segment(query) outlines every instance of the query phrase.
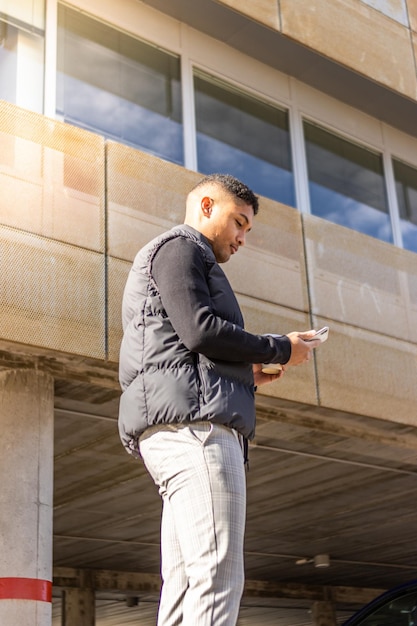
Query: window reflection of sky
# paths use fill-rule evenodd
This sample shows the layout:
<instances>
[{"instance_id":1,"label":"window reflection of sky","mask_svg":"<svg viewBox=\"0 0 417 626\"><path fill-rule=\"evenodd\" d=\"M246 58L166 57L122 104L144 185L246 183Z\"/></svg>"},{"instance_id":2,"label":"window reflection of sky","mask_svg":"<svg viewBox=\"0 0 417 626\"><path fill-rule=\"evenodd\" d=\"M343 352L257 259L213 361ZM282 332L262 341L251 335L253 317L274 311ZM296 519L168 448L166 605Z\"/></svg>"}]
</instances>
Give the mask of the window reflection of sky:
<instances>
[{"instance_id":1,"label":"window reflection of sky","mask_svg":"<svg viewBox=\"0 0 417 626\"><path fill-rule=\"evenodd\" d=\"M410 222L409 221L401 220L400 223L403 242L403 247L411 251L417 252L417 226Z\"/></svg>"},{"instance_id":2,"label":"window reflection of sky","mask_svg":"<svg viewBox=\"0 0 417 626\"><path fill-rule=\"evenodd\" d=\"M58 74L58 84L63 80L64 108L61 112L65 120L83 127L100 133L107 137L147 151L179 164L183 164L182 124L181 124L146 108L93 85L84 83L70 76Z\"/></svg>"},{"instance_id":3,"label":"window reflection of sky","mask_svg":"<svg viewBox=\"0 0 417 626\"><path fill-rule=\"evenodd\" d=\"M304 126L306 138L306 151L309 175L310 180L341 195L388 213L388 208L384 182L382 155L369 150L359 145L338 136L318 126L305 122Z\"/></svg>"},{"instance_id":4,"label":"window reflection of sky","mask_svg":"<svg viewBox=\"0 0 417 626\"><path fill-rule=\"evenodd\" d=\"M391 225L389 216L377 209L328 189L315 183L309 182L312 211L313 214L335 223L358 231L390 243L393 241Z\"/></svg>"},{"instance_id":5,"label":"window reflection of sky","mask_svg":"<svg viewBox=\"0 0 417 626\"><path fill-rule=\"evenodd\" d=\"M71 9L60 5L58 11L58 45L57 110L65 120L129 145L149 152L182 165L183 161L183 142L180 74L180 63L178 57Z\"/></svg>"},{"instance_id":6,"label":"window reflection of sky","mask_svg":"<svg viewBox=\"0 0 417 626\"><path fill-rule=\"evenodd\" d=\"M407 197L409 209L409 213L408 217L413 224L417 226L417 188L409 186L407 188ZM416 179L415 183L417 186L417 170L416 173Z\"/></svg>"},{"instance_id":7,"label":"window reflection of sky","mask_svg":"<svg viewBox=\"0 0 417 626\"><path fill-rule=\"evenodd\" d=\"M59 16L58 67L57 109L64 119L81 127L179 164L184 165L180 65L177 56L149 45L61 5ZM231 173L244 181L260 194L291 206L295 206L294 178L292 173L288 112L201 72L195 71L195 88L198 170L203 173L218 171ZM304 121L312 213L325 219L388 242L393 242L381 155L310 122ZM401 230L404 248L417 252L417 205L416 172L413 167L394 161ZM6 53L3 49L0 54L3 70L8 66ZM0 84L0 96L9 86L9 81L4 79Z\"/></svg>"},{"instance_id":8,"label":"window reflection of sky","mask_svg":"<svg viewBox=\"0 0 417 626\"><path fill-rule=\"evenodd\" d=\"M306 143L306 153L308 165L310 197L312 213L325 219L384 241L393 243L393 236L384 181L382 155L337 135L317 125L304 121L304 128Z\"/></svg>"},{"instance_id":9,"label":"window reflection of sky","mask_svg":"<svg viewBox=\"0 0 417 626\"><path fill-rule=\"evenodd\" d=\"M17 55L16 49L11 48L7 46L7 41L0 46L0 98L14 103L16 99L16 89ZM1 27L2 22L0 22Z\"/></svg>"},{"instance_id":10,"label":"window reflection of sky","mask_svg":"<svg viewBox=\"0 0 417 626\"><path fill-rule=\"evenodd\" d=\"M417 252L417 169L409 165L394 159L393 161L396 184L395 183L399 211L400 219L400 225L404 248L412 251Z\"/></svg>"},{"instance_id":11,"label":"window reflection of sky","mask_svg":"<svg viewBox=\"0 0 417 626\"><path fill-rule=\"evenodd\" d=\"M292 172L285 170L242 151L219 140L199 133L197 137L198 171L206 174L214 172L228 173L242 180L257 193L291 206L295 206L293 176Z\"/></svg>"}]
</instances>

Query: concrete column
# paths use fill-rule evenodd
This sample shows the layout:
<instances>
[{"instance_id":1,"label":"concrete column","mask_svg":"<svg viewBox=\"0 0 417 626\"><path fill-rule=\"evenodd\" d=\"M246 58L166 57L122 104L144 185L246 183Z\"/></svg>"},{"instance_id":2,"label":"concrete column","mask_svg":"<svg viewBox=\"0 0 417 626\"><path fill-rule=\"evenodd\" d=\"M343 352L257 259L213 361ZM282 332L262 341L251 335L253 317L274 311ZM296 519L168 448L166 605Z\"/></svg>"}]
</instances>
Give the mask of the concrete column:
<instances>
[{"instance_id":1,"label":"concrete column","mask_svg":"<svg viewBox=\"0 0 417 626\"><path fill-rule=\"evenodd\" d=\"M0 473L0 626L50 626L52 618L51 604L52 596L52 537L54 404L53 379L47 374L30 369L0 371L0 424L1 432Z\"/></svg>"},{"instance_id":2,"label":"concrete column","mask_svg":"<svg viewBox=\"0 0 417 626\"><path fill-rule=\"evenodd\" d=\"M94 590L90 588L74 589L67 589L64 591L63 602L63 615L62 626L95 626L95 597Z\"/></svg>"},{"instance_id":3,"label":"concrete column","mask_svg":"<svg viewBox=\"0 0 417 626\"><path fill-rule=\"evenodd\" d=\"M312 609L313 623L312 621L313 626L337 626L336 616L332 602L328 601L317 601L313 603Z\"/></svg>"}]
</instances>

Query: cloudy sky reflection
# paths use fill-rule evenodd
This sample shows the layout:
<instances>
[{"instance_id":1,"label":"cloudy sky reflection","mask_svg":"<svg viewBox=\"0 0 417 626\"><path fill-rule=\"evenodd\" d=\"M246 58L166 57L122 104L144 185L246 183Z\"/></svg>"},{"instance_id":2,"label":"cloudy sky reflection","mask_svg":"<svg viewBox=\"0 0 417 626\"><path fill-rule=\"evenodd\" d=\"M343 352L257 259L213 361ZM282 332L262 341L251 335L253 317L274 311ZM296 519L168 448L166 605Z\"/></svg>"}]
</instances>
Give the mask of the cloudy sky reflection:
<instances>
[{"instance_id":1,"label":"cloudy sky reflection","mask_svg":"<svg viewBox=\"0 0 417 626\"><path fill-rule=\"evenodd\" d=\"M391 225L389 216L385 213L370 206L326 188L315 183L310 182L310 193L312 209L312 213L330 221L391 243L393 242Z\"/></svg>"},{"instance_id":2,"label":"cloudy sky reflection","mask_svg":"<svg viewBox=\"0 0 417 626\"><path fill-rule=\"evenodd\" d=\"M64 115L65 120L108 137L147 151L179 164L183 164L182 124L131 101L123 98L93 85L84 83L70 76L60 74L58 78L58 84L63 81L64 104L59 112Z\"/></svg>"},{"instance_id":3,"label":"cloudy sky reflection","mask_svg":"<svg viewBox=\"0 0 417 626\"><path fill-rule=\"evenodd\" d=\"M219 140L199 133L197 137L198 171L206 174L216 171L223 173L229 173L242 180L253 189L256 193L278 201L291 206L295 206L293 173L238 149Z\"/></svg>"},{"instance_id":4,"label":"cloudy sky reflection","mask_svg":"<svg viewBox=\"0 0 417 626\"><path fill-rule=\"evenodd\" d=\"M405 220L401 220L400 225L401 223L401 229L403 241L403 247L411 251L417 252L417 225Z\"/></svg>"}]
</instances>

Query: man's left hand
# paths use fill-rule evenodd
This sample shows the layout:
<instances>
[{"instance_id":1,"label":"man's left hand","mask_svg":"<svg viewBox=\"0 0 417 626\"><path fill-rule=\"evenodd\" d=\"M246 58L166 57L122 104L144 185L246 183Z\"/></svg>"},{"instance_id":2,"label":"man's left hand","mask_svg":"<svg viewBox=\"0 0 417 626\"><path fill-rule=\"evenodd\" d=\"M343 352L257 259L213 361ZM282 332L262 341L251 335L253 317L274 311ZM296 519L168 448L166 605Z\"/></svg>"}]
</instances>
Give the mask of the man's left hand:
<instances>
[{"instance_id":1,"label":"man's left hand","mask_svg":"<svg viewBox=\"0 0 417 626\"><path fill-rule=\"evenodd\" d=\"M283 365L281 370L275 374L267 374L262 371L262 364L253 364L254 382L255 386L259 386L267 384L275 381L283 377L286 367Z\"/></svg>"}]
</instances>

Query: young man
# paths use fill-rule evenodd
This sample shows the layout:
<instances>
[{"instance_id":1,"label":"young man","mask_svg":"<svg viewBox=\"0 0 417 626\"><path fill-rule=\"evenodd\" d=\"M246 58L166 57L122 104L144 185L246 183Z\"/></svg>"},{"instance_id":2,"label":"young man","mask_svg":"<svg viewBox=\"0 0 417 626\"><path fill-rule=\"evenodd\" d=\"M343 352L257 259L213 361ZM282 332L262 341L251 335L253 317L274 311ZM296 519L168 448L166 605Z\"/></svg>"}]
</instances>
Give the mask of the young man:
<instances>
[{"instance_id":1,"label":"young man","mask_svg":"<svg viewBox=\"0 0 417 626\"><path fill-rule=\"evenodd\" d=\"M253 438L255 427L254 387L281 378L287 367L308 361L318 341L306 342L315 332L257 335L246 332L240 308L230 285L219 264L226 262L244 243L258 209L258 199L248 187L231 176L215 174L202 179L187 196L185 222L151 241L137 255L125 286L122 311L124 333L120 356L120 379L123 392L120 403L119 432L127 452L141 457L158 488L163 501L161 533L162 585L158 626L235 626L244 582L243 547L246 510L246 489L243 452L247 440ZM277 374L263 374L262 363L280 363L284 368Z\"/></svg>"}]
</instances>

